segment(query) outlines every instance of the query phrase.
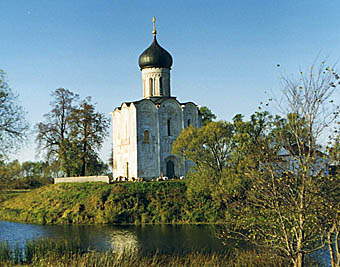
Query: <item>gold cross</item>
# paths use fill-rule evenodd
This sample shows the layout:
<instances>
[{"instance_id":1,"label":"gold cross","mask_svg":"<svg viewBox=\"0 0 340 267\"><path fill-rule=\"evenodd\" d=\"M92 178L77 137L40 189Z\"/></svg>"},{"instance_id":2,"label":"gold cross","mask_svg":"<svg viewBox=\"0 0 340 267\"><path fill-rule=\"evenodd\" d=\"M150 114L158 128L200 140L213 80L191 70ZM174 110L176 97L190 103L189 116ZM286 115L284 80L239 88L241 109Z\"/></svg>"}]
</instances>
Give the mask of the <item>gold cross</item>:
<instances>
[{"instance_id":1,"label":"gold cross","mask_svg":"<svg viewBox=\"0 0 340 267\"><path fill-rule=\"evenodd\" d=\"M157 33L156 26L156 19L154 16L152 19L153 26L153 30L152 33L155 37Z\"/></svg>"}]
</instances>

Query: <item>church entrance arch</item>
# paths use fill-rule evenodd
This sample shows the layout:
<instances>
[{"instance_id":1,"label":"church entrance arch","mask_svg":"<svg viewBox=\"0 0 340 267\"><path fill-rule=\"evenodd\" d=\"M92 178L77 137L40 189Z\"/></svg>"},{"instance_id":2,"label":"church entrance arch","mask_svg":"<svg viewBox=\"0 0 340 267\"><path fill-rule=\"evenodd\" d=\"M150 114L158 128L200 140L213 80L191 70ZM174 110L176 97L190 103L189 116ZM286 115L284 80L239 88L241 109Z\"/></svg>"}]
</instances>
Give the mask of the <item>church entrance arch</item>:
<instances>
[{"instance_id":1,"label":"church entrance arch","mask_svg":"<svg viewBox=\"0 0 340 267\"><path fill-rule=\"evenodd\" d=\"M173 161L172 160L168 160L166 163L166 176L169 178L174 178L175 174L175 165Z\"/></svg>"}]
</instances>

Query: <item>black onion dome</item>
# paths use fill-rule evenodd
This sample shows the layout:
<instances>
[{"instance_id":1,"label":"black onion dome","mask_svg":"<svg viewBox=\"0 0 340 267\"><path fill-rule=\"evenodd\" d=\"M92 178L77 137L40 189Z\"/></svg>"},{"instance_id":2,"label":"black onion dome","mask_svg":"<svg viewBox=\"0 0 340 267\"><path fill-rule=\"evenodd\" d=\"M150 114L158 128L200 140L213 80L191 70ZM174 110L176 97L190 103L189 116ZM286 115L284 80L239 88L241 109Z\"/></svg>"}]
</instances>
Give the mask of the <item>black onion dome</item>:
<instances>
[{"instance_id":1,"label":"black onion dome","mask_svg":"<svg viewBox=\"0 0 340 267\"><path fill-rule=\"evenodd\" d=\"M171 68L173 62L172 57L169 52L168 52L159 45L156 39L156 37L155 36L152 43L139 57L139 65L141 69L148 68L156 67L159 68Z\"/></svg>"}]
</instances>

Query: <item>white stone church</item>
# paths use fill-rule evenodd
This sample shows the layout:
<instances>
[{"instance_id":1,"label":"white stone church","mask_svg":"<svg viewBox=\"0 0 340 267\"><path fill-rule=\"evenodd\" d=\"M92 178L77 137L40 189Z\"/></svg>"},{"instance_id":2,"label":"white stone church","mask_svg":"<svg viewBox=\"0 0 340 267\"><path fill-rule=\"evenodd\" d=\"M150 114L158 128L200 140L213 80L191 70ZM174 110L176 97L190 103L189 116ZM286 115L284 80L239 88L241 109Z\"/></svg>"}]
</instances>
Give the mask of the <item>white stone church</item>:
<instances>
[{"instance_id":1,"label":"white stone church","mask_svg":"<svg viewBox=\"0 0 340 267\"><path fill-rule=\"evenodd\" d=\"M126 177L130 180L133 178L143 178L148 180L154 178L162 176L166 176L170 178L184 176L192 165L191 162L171 153L173 143L183 128L190 126L201 127L201 117L197 105L192 102L180 103L171 93L170 73L173 61L171 55L158 44L156 37L157 32L154 25L153 34L153 43L139 56L139 65L142 75L142 82L143 98L137 101L131 102L124 102L112 112L113 136L113 177Z\"/></svg>"}]
</instances>

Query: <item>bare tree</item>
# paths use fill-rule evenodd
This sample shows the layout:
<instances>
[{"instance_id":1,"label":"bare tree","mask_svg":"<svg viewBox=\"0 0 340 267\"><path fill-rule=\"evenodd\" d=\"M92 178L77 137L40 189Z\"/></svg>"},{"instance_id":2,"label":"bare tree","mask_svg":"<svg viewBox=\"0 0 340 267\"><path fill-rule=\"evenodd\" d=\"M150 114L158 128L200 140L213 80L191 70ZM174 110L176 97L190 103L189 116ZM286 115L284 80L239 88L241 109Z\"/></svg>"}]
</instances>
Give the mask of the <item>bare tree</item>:
<instances>
[{"instance_id":1,"label":"bare tree","mask_svg":"<svg viewBox=\"0 0 340 267\"><path fill-rule=\"evenodd\" d=\"M314 64L306 72L300 71L298 79L292 79L285 77L282 78L284 89L283 93L286 114L296 114L297 117L304 121L303 129L297 123L289 125L289 131L292 137L292 142L286 142L286 147L297 163L301 180L301 195L299 196L301 208L304 208L305 191L303 186L305 182L311 179L314 184L318 180L316 177L320 176L322 171L320 164L327 166L332 159L330 155L339 153L338 138L334 138L333 152L329 151L329 147L325 147L321 153L321 143L325 143L326 135L330 138L334 136L338 136L339 130L339 104L336 100L340 85L340 75L334 70L335 66L328 66L326 62L322 61L319 65ZM339 229L338 225L339 217L339 176L333 176L328 175L316 184L323 189L319 192L320 202L325 203L321 214L323 223L319 233L326 234L327 239L320 235L320 240L327 240L333 266L339 266L340 262L339 252L338 248L339 244ZM332 248L332 241L331 236L335 236L335 243L336 252ZM300 225L303 224L303 218L300 218L301 222ZM301 236L301 242L303 242L303 236Z\"/></svg>"},{"instance_id":2,"label":"bare tree","mask_svg":"<svg viewBox=\"0 0 340 267\"><path fill-rule=\"evenodd\" d=\"M306 122L309 139L306 145L310 147L314 146L323 132L331 126L334 122L338 122L339 116L339 104L335 105L335 94L339 87L340 82L340 78L339 74L335 72L334 67L329 67L324 60L318 65L314 64L304 72L301 70L297 79L286 77L282 77L283 94L282 103L280 106L284 115L291 114L296 114L301 118L303 118ZM299 135L295 134L296 142L299 142Z\"/></svg>"},{"instance_id":3,"label":"bare tree","mask_svg":"<svg viewBox=\"0 0 340 267\"><path fill-rule=\"evenodd\" d=\"M17 102L17 96L14 94L6 81L6 77L4 72L0 69L0 144L1 142L0 151L0 158L14 148L18 147L21 141L23 141L26 135L28 128L28 124L25 118L23 109Z\"/></svg>"}]
</instances>

